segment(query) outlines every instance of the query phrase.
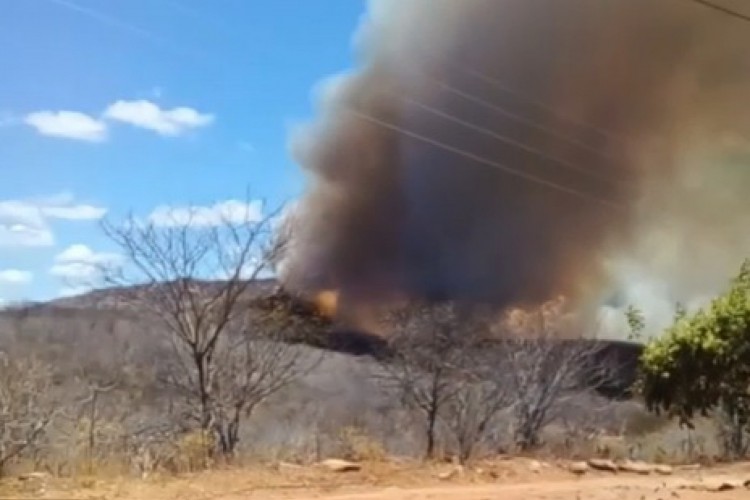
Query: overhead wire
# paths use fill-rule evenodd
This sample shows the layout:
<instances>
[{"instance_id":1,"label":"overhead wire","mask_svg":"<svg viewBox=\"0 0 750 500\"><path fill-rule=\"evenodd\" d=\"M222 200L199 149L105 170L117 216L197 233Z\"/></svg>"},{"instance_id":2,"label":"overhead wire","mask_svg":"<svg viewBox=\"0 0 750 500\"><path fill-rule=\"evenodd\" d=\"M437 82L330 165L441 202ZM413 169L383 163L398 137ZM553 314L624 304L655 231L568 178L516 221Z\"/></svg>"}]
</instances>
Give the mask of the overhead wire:
<instances>
[{"instance_id":1,"label":"overhead wire","mask_svg":"<svg viewBox=\"0 0 750 500\"><path fill-rule=\"evenodd\" d=\"M425 104L407 96L399 96L400 99L427 112L439 117L493 138L499 141L565 167L583 174L609 183L620 184L629 184L629 182L619 179L614 179L610 176L604 175L591 169L552 155L547 152L502 134L500 134L490 129L473 123L446 112L440 110L432 106Z\"/></svg>"},{"instance_id":2,"label":"overhead wire","mask_svg":"<svg viewBox=\"0 0 750 500\"><path fill-rule=\"evenodd\" d=\"M523 172L496 161L489 159L466 150L446 143L373 116L369 114L353 108L347 108L349 113L363 120L408 137L474 161L483 165L492 167L507 174L571 195L618 210L622 210L626 208L620 204L599 198L584 192L558 183L533 174Z\"/></svg>"},{"instance_id":3,"label":"overhead wire","mask_svg":"<svg viewBox=\"0 0 750 500\"><path fill-rule=\"evenodd\" d=\"M44 0L50 3L55 4L61 7L88 17L131 33L140 37L162 43L164 39L153 33L147 30L132 24L123 21L115 17L68 0Z\"/></svg>"},{"instance_id":4,"label":"overhead wire","mask_svg":"<svg viewBox=\"0 0 750 500\"><path fill-rule=\"evenodd\" d=\"M499 105L480 97L478 97L455 87L442 80L433 78L435 84L447 91L464 99L492 110L505 117L532 128L543 132L562 141L566 142L600 157L608 159L613 159L606 154L584 142L561 133L545 125L542 125L537 122L518 113L510 111Z\"/></svg>"},{"instance_id":5,"label":"overhead wire","mask_svg":"<svg viewBox=\"0 0 750 500\"><path fill-rule=\"evenodd\" d=\"M744 20L742 21L750 22L750 16L739 12L724 6L720 5L708 0L688 0L706 7L728 15L737 19Z\"/></svg>"},{"instance_id":6,"label":"overhead wire","mask_svg":"<svg viewBox=\"0 0 750 500\"><path fill-rule=\"evenodd\" d=\"M506 117L533 128L542 131L559 139L585 149L599 156L607 158L606 155L582 142L571 138L552 129L488 101L470 94L450 85L443 81L437 80L437 84L442 88L467 100L489 108ZM168 41L151 32L120 20L114 17L96 10L85 7L69 0L45 0L114 26L150 40L171 45ZM491 135L497 139L520 148L528 152L533 152L542 156L549 160L582 172L588 170L561 159L555 158L539 150L494 132L488 129L480 127L412 100L415 105L420 106L435 114L483 133ZM192 16L197 15L196 11L174 0L161 0L172 8L178 9ZM464 70L473 74L497 85L501 85L501 83L472 70ZM517 94L504 85L503 90L512 93ZM591 175L605 179L605 177L592 172ZM549 107L544 109L552 111Z\"/></svg>"},{"instance_id":7,"label":"overhead wire","mask_svg":"<svg viewBox=\"0 0 750 500\"><path fill-rule=\"evenodd\" d=\"M166 48L175 53L194 58L199 57L203 58L206 55L197 51L187 50L183 47L157 34L133 24L124 21L116 17L101 11L80 4L70 0L43 0L49 3L90 18L102 23L106 24Z\"/></svg>"},{"instance_id":8,"label":"overhead wire","mask_svg":"<svg viewBox=\"0 0 750 500\"><path fill-rule=\"evenodd\" d=\"M350 109L349 112L369 122L438 148L494 168L514 176L584 199L616 209L625 208L620 204L593 196L589 194L536 175L517 170L502 163L495 161L389 122L385 121L361 111ZM491 109L501 115L607 159L607 155L583 142L570 137L521 115L508 110L496 104L471 94L440 80L434 80L439 87L466 100ZM516 147L572 169L601 178L602 176L580 166L552 156L545 152L516 140L447 113L407 97L401 98L433 114ZM168 41L142 28L122 21L114 17L68 0L45 0L60 6L114 26L155 42L171 45ZM465 70L475 76L500 86L501 83L473 70ZM539 102L533 103L550 112L555 111ZM503 91L515 93L506 86L502 86ZM175 3L167 1L173 7L177 7Z\"/></svg>"},{"instance_id":9,"label":"overhead wire","mask_svg":"<svg viewBox=\"0 0 750 500\"><path fill-rule=\"evenodd\" d=\"M600 126L574 118L567 114L563 113L537 98L531 96L510 87L505 83L498 79L472 68L468 68L451 62L451 67L459 71L491 85L500 90L513 96L513 97L533 106L550 114L561 121L565 121L580 128L589 129L610 140L622 142L627 140L620 136Z\"/></svg>"},{"instance_id":10,"label":"overhead wire","mask_svg":"<svg viewBox=\"0 0 750 500\"><path fill-rule=\"evenodd\" d=\"M584 192L538 176L520 171L496 161L488 159L476 154L385 121L360 111L349 109L350 112L362 119L449 152L471 159L476 162L495 168L509 174L582 198L590 200L614 208L624 208L619 204L593 196ZM447 113L408 97L399 96L403 99L433 114L494 138L505 143L582 173L610 182L621 182L591 171L568 161L553 156L539 149ZM436 81L440 87L465 99L487 107L504 116L589 151L601 157L608 158L598 150L520 115L509 111L493 103L472 95L442 81Z\"/></svg>"}]
</instances>

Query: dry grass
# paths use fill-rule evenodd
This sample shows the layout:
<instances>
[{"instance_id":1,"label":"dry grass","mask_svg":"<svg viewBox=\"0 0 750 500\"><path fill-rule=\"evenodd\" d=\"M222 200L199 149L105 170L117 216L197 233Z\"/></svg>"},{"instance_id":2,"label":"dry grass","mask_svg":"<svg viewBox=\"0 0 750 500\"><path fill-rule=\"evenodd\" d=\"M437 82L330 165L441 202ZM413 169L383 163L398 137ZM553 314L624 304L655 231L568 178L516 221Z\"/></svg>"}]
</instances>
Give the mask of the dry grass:
<instances>
[{"instance_id":1,"label":"dry grass","mask_svg":"<svg viewBox=\"0 0 750 500\"><path fill-rule=\"evenodd\" d=\"M612 458L634 458L651 462L676 464L699 463L710 465L715 462L709 458L719 453L716 428L711 421L699 421L695 430L689 432L668 421L657 421L636 413L637 422L625 424L626 434L587 439L558 426L547 429L546 447L527 457L496 457L474 460L468 466L459 468L449 461L424 462L414 458L394 458L380 440L375 438L359 425L342 426L330 443L335 457L361 462L362 470L346 474L330 472L303 459L288 464L279 457L261 463L262 458L251 455L240 456L231 467L207 461L206 440L197 434L186 434L169 449L173 451L146 475L141 474L123 459L112 458L87 468L76 466L68 477L36 476L20 481L19 474L33 470L32 463L21 464L9 471L10 477L0 483L0 498L46 498L142 500L150 499L231 500L251 497L272 498L298 497L368 491L393 487L407 489L449 485L469 485L564 481L571 479L564 467L568 460L605 456Z\"/></svg>"},{"instance_id":2,"label":"dry grass","mask_svg":"<svg viewBox=\"0 0 750 500\"><path fill-rule=\"evenodd\" d=\"M377 462L386 460L387 454L384 445L372 437L365 430L352 426L342 428L339 435L341 452L341 456L348 460Z\"/></svg>"}]
</instances>

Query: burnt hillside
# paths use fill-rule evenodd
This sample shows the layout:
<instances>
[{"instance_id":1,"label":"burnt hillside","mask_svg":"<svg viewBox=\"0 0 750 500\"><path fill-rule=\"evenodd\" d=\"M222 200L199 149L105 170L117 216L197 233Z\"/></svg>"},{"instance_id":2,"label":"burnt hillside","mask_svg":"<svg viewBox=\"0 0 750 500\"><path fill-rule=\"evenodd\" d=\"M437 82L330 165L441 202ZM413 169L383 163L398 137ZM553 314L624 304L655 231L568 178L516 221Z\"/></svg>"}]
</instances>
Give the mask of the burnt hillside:
<instances>
[{"instance_id":1,"label":"burnt hillside","mask_svg":"<svg viewBox=\"0 0 750 500\"><path fill-rule=\"evenodd\" d=\"M82 347L84 351L92 351L108 337L117 337L119 342L131 345L138 344L137 351L151 359L163 348L157 326L126 305L127 296L134 293L150 293L148 286L139 288L97 290L80 296L60 299L45 303L30 304L0 312L0 328L7 333L12 325L21 322L33 324L39 341L46 339L53 343L68 343ZM387 341L383 337L365 331L337 325L319 316L315 305L299 296L291 295L283 291L276 280L266 279L253 284L247 292L248 304L260 304L264 307L283 307L292 315L305 322L316 322L316 326L297 333L293 330L287 341L352 356L367 356L385 360L392 355ZM617 398L629 395L629 390L636 377L638 359L642 350L642 345L630 342L603 340L592 350L597 360L595 364L607 367L611 374L597 385L597 390L604 396ZM582 339L561 341L587 344L594 341ZM209 288L218 284L202 281L201 286Z\"/></svg>"}]
</instances>

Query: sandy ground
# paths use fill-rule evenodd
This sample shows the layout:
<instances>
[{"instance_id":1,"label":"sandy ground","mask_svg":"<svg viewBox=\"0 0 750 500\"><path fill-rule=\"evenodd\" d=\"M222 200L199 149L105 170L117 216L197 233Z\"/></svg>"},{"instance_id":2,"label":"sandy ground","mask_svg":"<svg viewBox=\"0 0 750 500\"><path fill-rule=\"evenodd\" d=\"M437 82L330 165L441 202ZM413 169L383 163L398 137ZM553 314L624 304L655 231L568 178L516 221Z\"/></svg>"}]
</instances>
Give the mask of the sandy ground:
<instances>
[{"instance_id":1,"label":"sandy ground","mask_svg":"<svg viewBox=\"0 0 750 500\"><path fill-rule=\"evenodd\" d=\"M450 464L426 464L403 462L364 463L361 471L344 473L332 472L319 467L300 467L291 465L259 466L207 472L177 477L154 477L143 480L130 478L78 478L65 481L46 479L33 486L29 480L7 479L0 498L29 498L83 500L298 500L309 499L332 500L491 500L699 500L715 498L719 500L750 500L750 489L741 484L750 479L750 463L708 468L677 469L671 476L641 476L624 473L591 472L579 478L568 472L564 463L545 463L516 458L484 462L459 472ZM708 491L723 483L736 484L735 488L724 491Z\"/></svg>"},{"instance_id":2,"label":"sandy ground","mask_svg":"<svg viewBox=\"0 0 750 500\"><path fill-rule=\"evenodd\" d=\"M495 499L510 500L652 500L662 499L702 500L708 497L724 500L748 500L750 496L750 489L743 488L732 491L714 492L685 490L679 481L660 481L654 478L647 480L642 479L618 477L619 478L585 479L577 481L562 481L546 482L542 480L532 484L464 486L449 486L413 489L388 488L378 491L320 496L308 493L290 498L299 499L318 498L328 500L444 500L450 499L483 500ZM263 498L259 496L243 498Z\"/></svg>"},{"instance_id":3,"label":"sandy ground","mask_svg":"<svg viewBox=\"0 0 750 500\"><path fill-rule=\"evenodd\" d=\"M750 464L738 464L710 469L678 470L671 476L644 476L593 472L581 477L574 477L560 466L547 466L538 472L531 472L526 461L514 461L504 467L514 472L494 483L470 484L446 484L423 487L404 487L396 485L357 491L327 493L313 491L293 492L280 496L275 496L269 492L267 498L283 498L290 500L317 498L324 500L443 500L453 499L482 500L498 499L505 500L669 500L702 500L708 498L716 498L722 500L750 500ZM264 498L263 493L252 496L238 496L230 500ZM456 478L455 482L477 480L473 478ZM727 485L727 489L719 492L721 485Z\"/></svg>"}]
</instances>

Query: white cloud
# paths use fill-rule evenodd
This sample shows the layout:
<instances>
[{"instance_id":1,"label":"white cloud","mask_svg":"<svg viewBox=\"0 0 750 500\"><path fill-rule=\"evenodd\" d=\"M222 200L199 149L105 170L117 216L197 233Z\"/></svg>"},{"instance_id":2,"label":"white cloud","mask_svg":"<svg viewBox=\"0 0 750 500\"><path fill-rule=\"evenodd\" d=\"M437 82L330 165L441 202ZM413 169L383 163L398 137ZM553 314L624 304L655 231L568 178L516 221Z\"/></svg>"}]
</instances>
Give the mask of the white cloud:
<instances>
[{"instance_id":1,"label":"white cloud","mask_svg":"<svg viewBox=\"0 0 750 500\"><path fill-rule=\"evenodd\" d=\"M30 113L24 118L24 122L35 129L39 134L49 136L92 142L101 142L107 138L107 124L80 111L41 111Z\"/></svg>"},{"instance_id":2,"label":"white cloud","mask_svg":"<svg viewBox=\"0 0 750 500\"><path fill-rule=\"evenodd\" d=\"M77 203L73 194L69 192L61 192L51 196L32 199L30 202L36 204L44 216L56 219L75 221L98 220L105 216L108 209L88 204Z\"/></svg>"},{"instance_id":3,"label":"white cloud","mask_svg":"<svg viewBox=\"0 0 750 500\"><path fill-rule=\"evenodd\" d=\"M64 287L58 291L58 298L64 298L73 297L77 296L82 295L92 290L92 286L74 286Z\"/></svg>"},{"instance_id":4,"label":"white cloud","mask_svg":"<svg viewBox=\"0 0 750 500\"><path fill-rule=\"evenodd\" d=\"M43 110L30 113L23 118L22 122L33 128L41 135L92 142L102 142L108 138L108 125L106 120L122 122L137 127L154 131L164 136L179 136L192 129L208 126L215 120L213 115L200 112L193 108L182 106L169 109L163 109L152 101L142 99L138 100L118 100L107 107L100 118L79 111L61 110ZM14 125L20 121L11 115L0 114L0 126ZM157 87L152 92L157 98L161 93L161 89Z\"/></svg>"},{"instance_id":5,"label":"white cloud","mask_svg":"<svg viewBox=\"0 0 750 500\"><path fill-rule=\"evenodd\" d=\"M85 204L77 204L75 205L42 207L42 213L51 218L75 221L96 220L100 219L106 214L107 210L103 208Z\"/></svg>"},{"instance_id":6,"label":"white cloud","mask_svg":"<svg viewBox=\"0 0 750 500\"><path fill-rule=\"evenodd\" d=\"M98 220L106 214L106 209L92 205L76 203L74 197L68 193L63 193L52 197L27 200L6 200L0 201L0 247L31 247L50 246L54 244L54 237L50 224L50 220L64 220L77 221Z\"/></svg>"},{"instance_id":7,"label":"white cloud","mask_svg":"<svg viewBox=\"0 0 750 500\"><path fill-rule=\"evenodd\" d=\"M79 263L103 264L119 260L120 256L114 253L94 252L89 246L82 244L75 244L70 246L58 254L55 258L55 262L60 264Z\"/></svg>"},{"instance_id":8,"label":"white cloud","mask_svg":"<svg viewBox=\"0 0 750 500\"><path fill-rule=\"evenodd\" d=\"M29 284L33 279L33 275L31 272L15 269L7 269L3 270L0 270L0 285L12 285L17 286Z\"/></svg>"},{"instance_id":9,"label":"white cloud","mask_svg":"<svg viewBox=\"0 0 750 500\"><path fill-rule=\"evenodd\" d=\"M84 244L75 244L64 250L55 257L55 262L49 271L51 275L62 280L69 288L84 289L95 283L101 276L101 271L105 267L119 264L123 260L119 254L102 252L96 252Z\"/></svg>"},{"instance_id":10,"label":"white cloud","mask_svg":"<svg viewBox=\"0 0 750 500\"><path fill-rule=\"evenodd\" d=\"M149 222L157 226L166 227L192 226L199 227L218 226L228 223L233 224L252 223L261 221L263 217L263 206L261 201L255 200L248 203L236 200L228 200L209 206L184 206L180 207L162 206L157 207L149 216Z\"/></svg>"},{"instance_id":11,"label":"white cloud","mask_svg":"<svg viewBox=\"0 0 750 500\"><path fill-rule=\"evenodd\" d=\"M0 222L0 247L46 247L54 245L54 237L51 231L48 227L40 228L29 227L22 224L4 225Z\"/></svg>"},{"instance_id":12,"label":"white cloud","mask_svg":"<svg viewBox=\"0 0 750 500\"><path fill-rule=\"evenodd\" d=\"M30 247L49 246L54 244L54 238L51 230L45 218L37 206L28 202L17 200L0 201L0 247L19 246Z\"/></svg>"},{"instance_id":13,"label":"white cloud","mask_svg":"<svg viewBox=\"0 0 750 500\"><path fill-rule=\"evenodd\" d=\"M154 131L165 136L178 136L190 129L207 126L214 121L214 116L209 114L203 114L192 108L186 107L179 107L167 110L148 100L140 100L128 101L120 100L110 105L104 112L104 117L108 119L123 122L138 127Z\"/></svg>"}]
</instances>

